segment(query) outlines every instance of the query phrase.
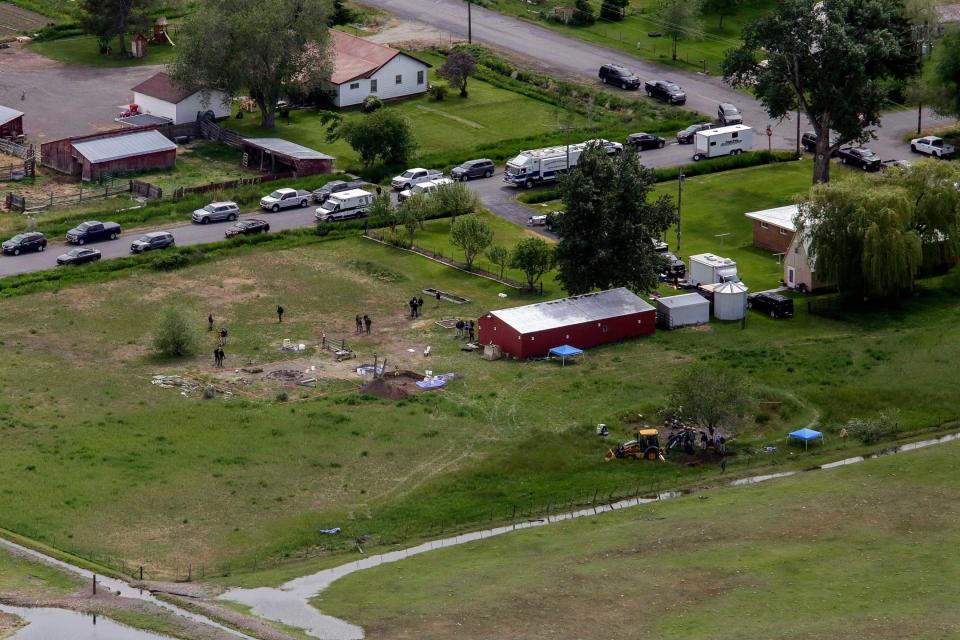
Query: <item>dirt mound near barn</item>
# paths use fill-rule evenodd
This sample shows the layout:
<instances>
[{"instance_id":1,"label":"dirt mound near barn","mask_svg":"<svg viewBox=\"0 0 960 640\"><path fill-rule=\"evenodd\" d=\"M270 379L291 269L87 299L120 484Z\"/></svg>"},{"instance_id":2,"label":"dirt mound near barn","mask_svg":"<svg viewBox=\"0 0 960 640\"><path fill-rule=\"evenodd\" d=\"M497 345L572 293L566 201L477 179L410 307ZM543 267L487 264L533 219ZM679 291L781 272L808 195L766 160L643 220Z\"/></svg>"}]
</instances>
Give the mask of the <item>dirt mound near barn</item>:
<instances>
[{"instance_id":1,"label":"dirt mound near barn","mask_svg":"<svg viewBox=\"0 0 960 640\"><path fill-rule=\"evenodd\" d=\"M397 400L402 400L408 398L410 394L409 391L398 385L395 385L383 378L376 378L361 387L361 390L365 393L386 399Z\"/></svg>"}]
</instances>

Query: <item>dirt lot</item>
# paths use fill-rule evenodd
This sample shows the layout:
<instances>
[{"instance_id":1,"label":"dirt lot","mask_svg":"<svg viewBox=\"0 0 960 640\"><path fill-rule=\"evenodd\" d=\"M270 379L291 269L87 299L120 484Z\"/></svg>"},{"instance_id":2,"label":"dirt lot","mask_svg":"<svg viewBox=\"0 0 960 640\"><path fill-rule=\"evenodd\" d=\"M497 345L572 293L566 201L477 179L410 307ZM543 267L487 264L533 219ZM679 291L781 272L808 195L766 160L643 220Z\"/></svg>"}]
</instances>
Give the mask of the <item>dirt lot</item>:
<instances>
[{"instance_id":1,"label":"dirt lot","mask_svg":"<svg viewBox=\"0 0 960 640\"><path fill-rule=\"evenodd\" d=\"M8 3L0 3L0 38L16 35L18 32L34 30L53 23L50 19L42 15Z\"/></svg>"},{"instance_id":2,"label":"dirt lot","mask_svg":"<svg viewBox=\"0 0 960 640\"><path fill-rule=\"evenodd\" d=\"M17 630L23 626L23 622L18 618L8 614L0 613L0 640L1 640L11 637Z\"/></svg>"}]
</instances>

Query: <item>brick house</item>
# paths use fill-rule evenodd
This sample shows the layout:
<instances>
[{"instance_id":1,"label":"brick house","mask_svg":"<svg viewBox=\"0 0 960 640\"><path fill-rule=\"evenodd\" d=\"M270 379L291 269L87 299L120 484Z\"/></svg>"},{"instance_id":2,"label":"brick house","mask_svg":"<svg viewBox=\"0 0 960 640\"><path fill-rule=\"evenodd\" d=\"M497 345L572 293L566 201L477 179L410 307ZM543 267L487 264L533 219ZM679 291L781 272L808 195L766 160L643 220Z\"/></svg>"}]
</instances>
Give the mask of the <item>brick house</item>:
<instances>
[{"instance_id":1,"label":"brick house","mask_svg":"<svg viewBox=\"0 0 960 640\"><path fill-rule=\"evenodd\" d=\"M797 205L789 205L782 207L747 213L746 217L751 219L753 224L753 245L759 248L767 250L777 254L785 254L791 246L796 231L794 221L797 211Z\"/></svg>"}]
</instances>

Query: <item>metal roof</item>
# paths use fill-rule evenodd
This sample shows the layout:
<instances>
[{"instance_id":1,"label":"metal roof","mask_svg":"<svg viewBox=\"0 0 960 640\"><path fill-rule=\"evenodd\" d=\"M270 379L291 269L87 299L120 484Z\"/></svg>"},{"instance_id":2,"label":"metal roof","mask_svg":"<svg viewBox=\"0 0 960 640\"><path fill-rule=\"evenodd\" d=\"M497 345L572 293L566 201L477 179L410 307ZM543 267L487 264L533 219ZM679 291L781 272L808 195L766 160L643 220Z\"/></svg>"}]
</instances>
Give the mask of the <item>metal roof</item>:
<instances>
[{"instance_id":1,"label":"metal roof","mask_svg":"<svg viewBox=\"0 0 960 640\"><path fill-rule=\"evenodd\" d=\"M334 157L289 141L284 139L276 138L244 138L243 142L277 155L285 156L299 160L331 160L335 159Z\"/></svg>"},{"instance_id":2,"label":"metal roof","mask_svg":"<svg viewBox=\"0 0 960 640\"><path fill-rule=\"evenodd\" d=\"M5 124L14 120L15 119L24 115L24 113L11 108L0 105L0 125Z\"/></svg>"},{"instance_id":3,"label":"metal roof","mask_svg":"<svg viewBox=\"0 0 960 640\"><path fill-rule=\"evenodd\" d=\"M498 318L522 334L613 318L653 310L652 306L624 287L513 308L491 311L490 315Z\"/></svg>"},{"instance_id":4,"label":"metal roof","mask_svg":"<svg viewBox=\"0 0 960 640\"><path fill-rule=\"evenodd\" d=\"M684 307L709 305L709 300L697 293L690 293L681 295L662 297L657 300L658 304L671 309L683 308Z\"/></svg>"},{"instance_id":5,"label":"metal roof","mask_svg":"<svg viewBox=\"0 0 960 640\"><path fill-rule=\"evenodd\" d=\"M794 204L760 211L745 213L746 217L779 227L791 231L795 231L794 219L798 211L798 206Z\"/></svg>"},{"instance_id":6,"label":"metal roof","mask_svg":"<svg viewBox=\"0 0 960 640\"><path fill-rule=\"evenodd\" d=\"M99 163L176 149L176 145L156 130L151 130L73 143L75 150L91 163Z\"/></svg>"},{"instance_id":7,"label":"metal roof","mask_svg":"<svg viewBox=\"0 0 960 640\"><path fill-rule=\"evenodd\" d=\"M124 125L137 127L155 125L167 125L173 123L170 119L150 114L138 113L133 115L124 117L118 117L113 120Z\"/></svg>"}]
</instances>

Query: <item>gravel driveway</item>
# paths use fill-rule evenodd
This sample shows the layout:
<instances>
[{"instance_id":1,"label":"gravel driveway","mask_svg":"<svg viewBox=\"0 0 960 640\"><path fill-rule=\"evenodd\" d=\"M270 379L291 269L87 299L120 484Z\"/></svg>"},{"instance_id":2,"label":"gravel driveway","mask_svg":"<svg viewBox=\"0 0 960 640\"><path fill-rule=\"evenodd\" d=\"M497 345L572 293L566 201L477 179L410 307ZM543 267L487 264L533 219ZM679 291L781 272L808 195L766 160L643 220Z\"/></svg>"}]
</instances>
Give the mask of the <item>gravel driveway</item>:
<instances>
[{"instance_id":1,"label":"gravel driveway","mask_svg":"<svg viewBox=\"0 0 960 640\"><path fill-rule=\"evenodd\" d=\"M113 118L119 115L119 106L127 104L132 100L132 87L162 69L159 65L118 68L90 68L58 63L20 46L0 50L0 104L25 112L24 127L28 139L35 144L70 136L89 133L114 127Z\"/></svg>"}]
</instances>

